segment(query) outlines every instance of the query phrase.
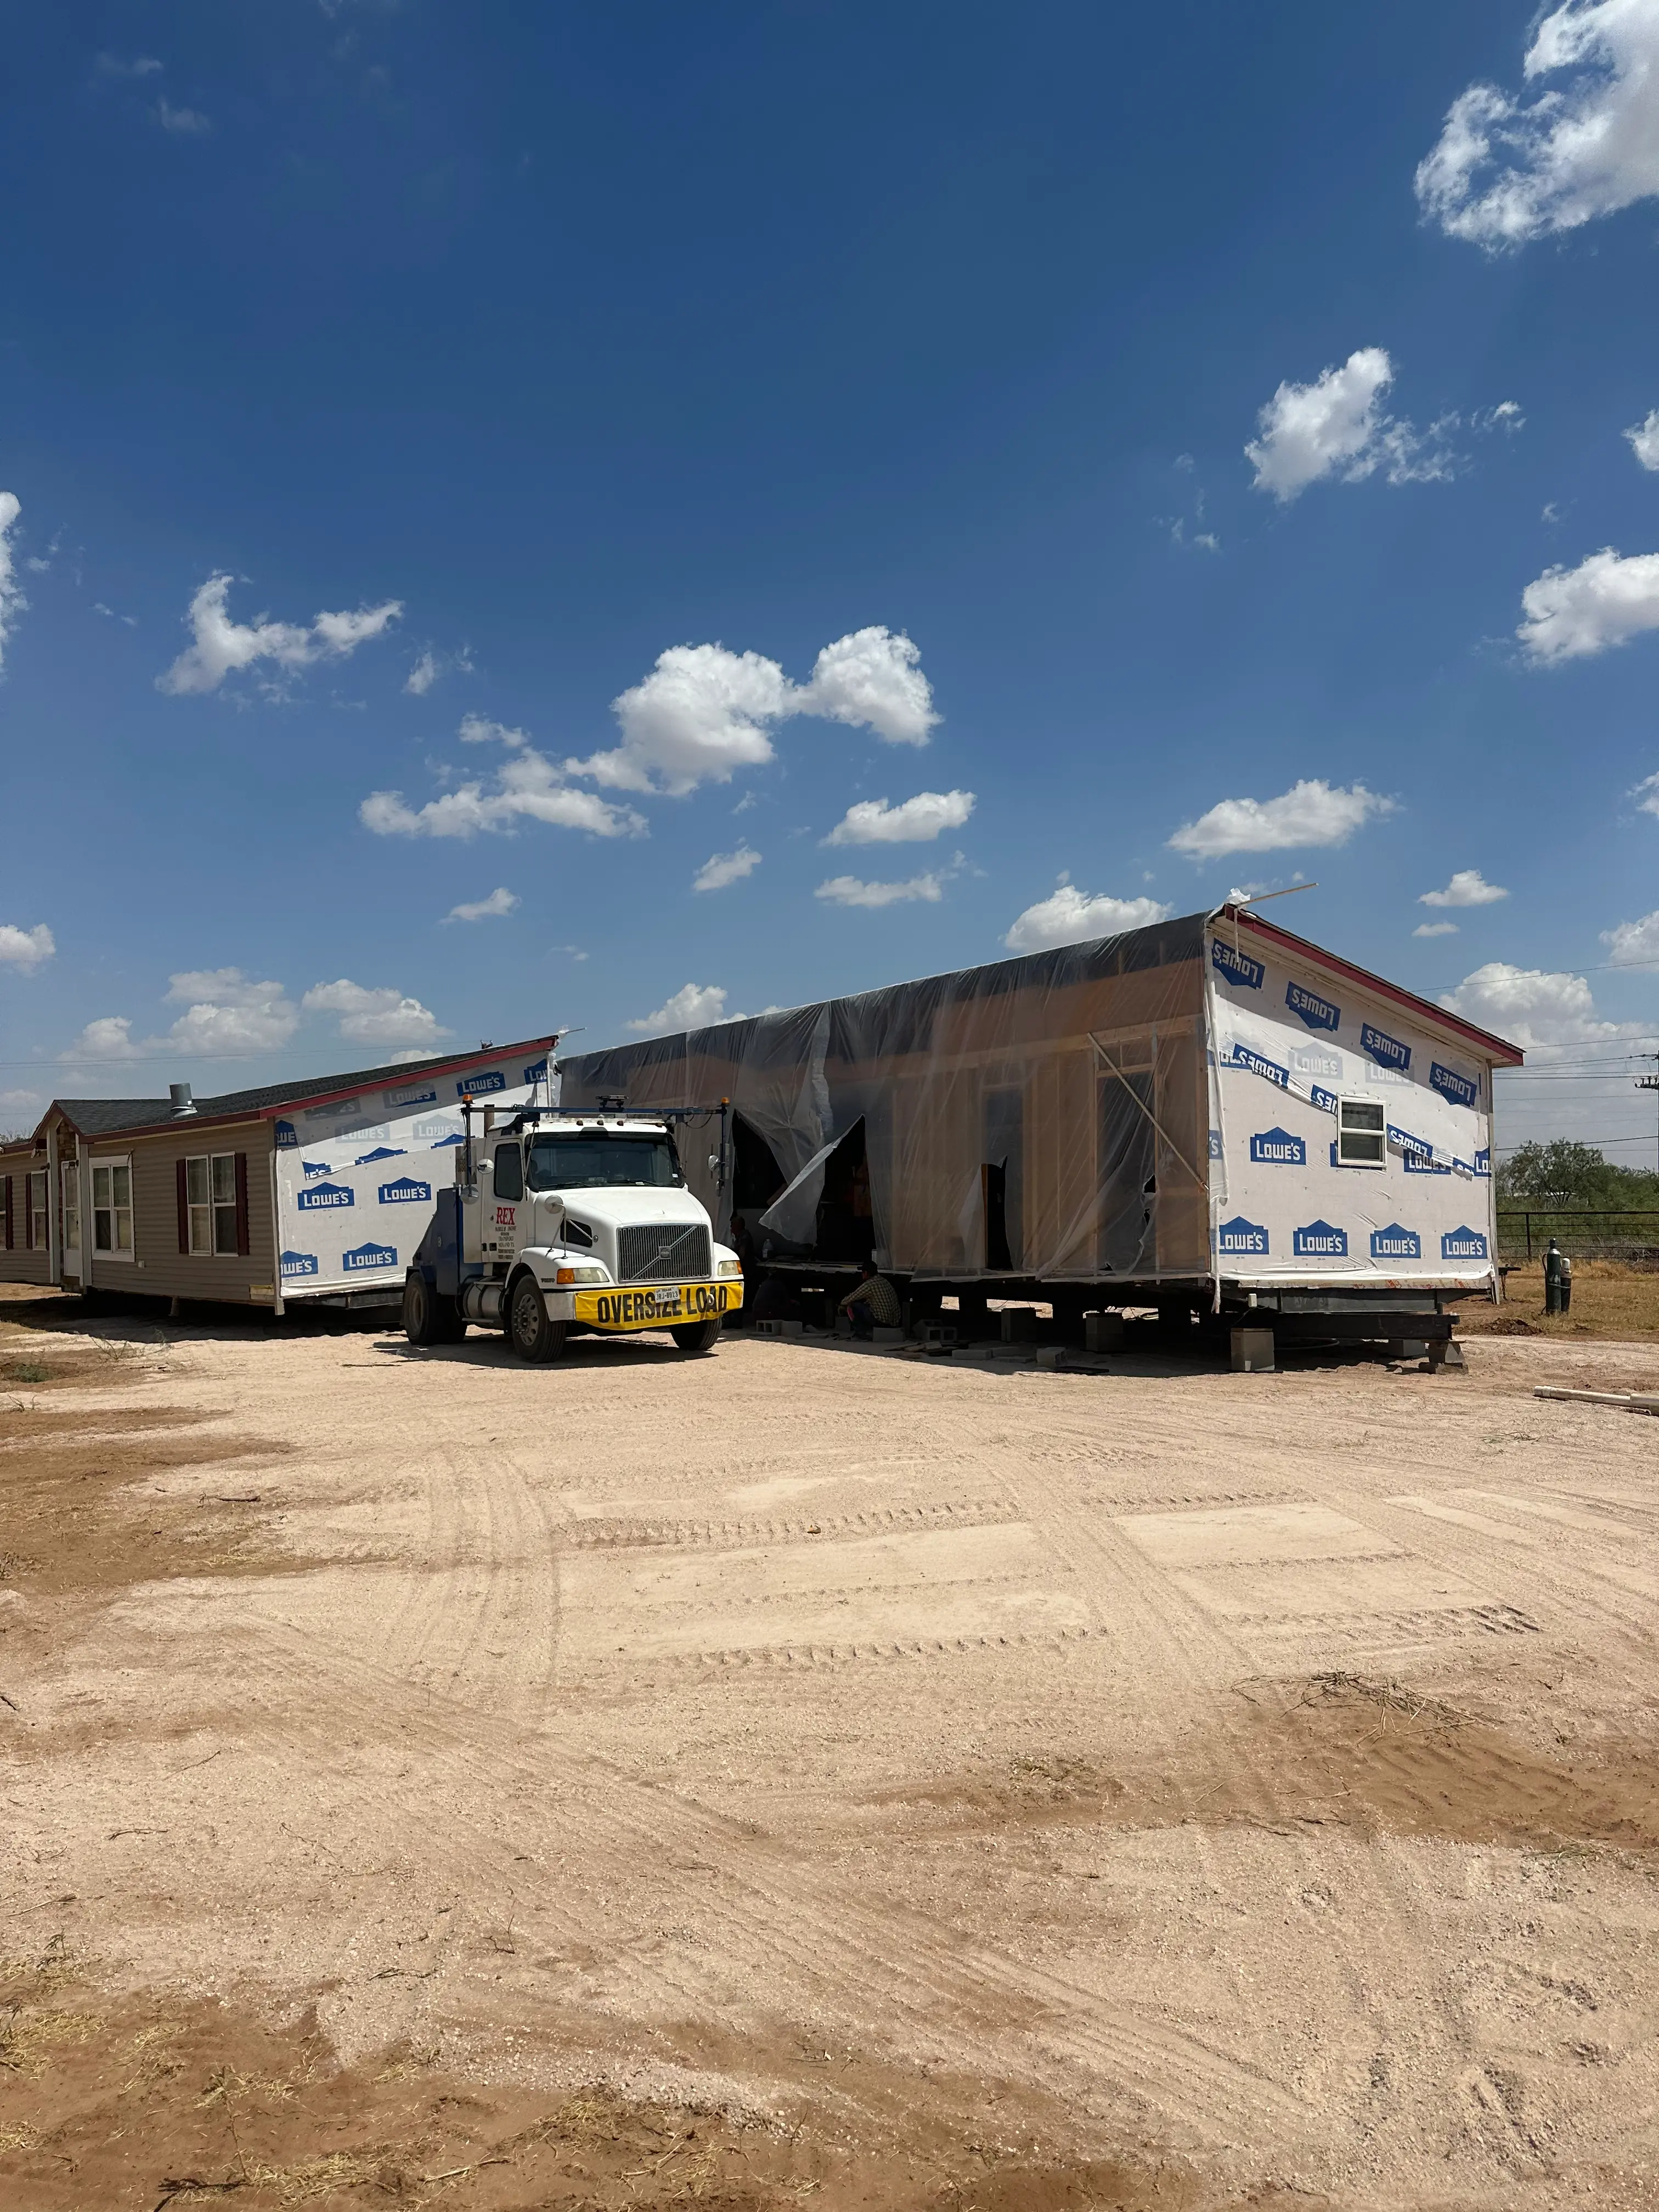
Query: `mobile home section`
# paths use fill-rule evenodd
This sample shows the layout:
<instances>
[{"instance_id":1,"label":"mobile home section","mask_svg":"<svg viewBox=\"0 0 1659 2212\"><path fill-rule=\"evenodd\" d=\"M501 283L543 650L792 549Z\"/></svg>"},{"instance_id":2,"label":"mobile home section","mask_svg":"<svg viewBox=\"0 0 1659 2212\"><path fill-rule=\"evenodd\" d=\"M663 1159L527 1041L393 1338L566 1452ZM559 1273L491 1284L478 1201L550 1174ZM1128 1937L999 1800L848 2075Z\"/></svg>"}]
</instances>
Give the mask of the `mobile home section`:
<instances>
[{"instance_id":1,"label":"mobile home section","mask_svg":"<svg viewBox=\"0 0 1659 2212\"><path fill-rule=\"evenodd\" d=\"M1492 1170L1492 1058L1452 1023L1439 1028L1430 1013L1292 950L1281 935L1220 920L1209 931L1206 954L1211 1070L1211 1195L1216 1271L1221 1280L1246 1287L1322 1281L1363 1286L1486 1288L1493 1281L1495 1237Z\"/></svg>"},{"instance_id":2,"label":"mobile home section","mask_svg":"<svg viewBox=\"0 0 1659 2212\"><path fill-rule=\"evenodd\" d=\"M289 1106L274 1120L279 1265L283 1301L345 1292L401 1296L404 1274L433 1216L440 1187L455 1182L455 1156L463 1141L463 1099L507 1111L522 1103L548 1073L544 1057L527 1060L521 1051L496 1063L422 1075L358 1095Z\"/></svg>"}]
</instances>

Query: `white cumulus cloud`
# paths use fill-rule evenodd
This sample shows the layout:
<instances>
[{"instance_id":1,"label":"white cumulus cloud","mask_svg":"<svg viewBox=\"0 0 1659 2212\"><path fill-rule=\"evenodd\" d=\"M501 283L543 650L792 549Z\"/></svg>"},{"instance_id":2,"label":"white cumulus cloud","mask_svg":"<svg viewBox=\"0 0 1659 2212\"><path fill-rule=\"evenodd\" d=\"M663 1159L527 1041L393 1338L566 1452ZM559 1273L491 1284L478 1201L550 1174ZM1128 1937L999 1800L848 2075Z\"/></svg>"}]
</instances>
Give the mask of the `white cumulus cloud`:
<instances>
[{"instance_id":1,"label":"white cumulus cloud","mask_svg":"<svg viewBox=\"0 0 1659 2212\"><path fill-rule=\"evenodd\" d=\"M370 793L360 805L359 818L374 834L470 838L480 833L511 831L523 820L535 820L607 837L644 834L647 823L634 809L618 806L567 783L563 771L532 744L525 732L470 714L461 722L459 735L469 745L500 742L507 755L490 786L474 779L416 809L406 804L399 790L382 790Z\"/></svg>"},{"instance_id":2,"label":"white cumulus cloud","mask_svg":"<svg viewBox=\"0 0 1659 2212\"><path fill-rule=\"evenodd\" d=\"M943 896L943 876L936 871L901 881L866 881L848 874L828 879L817 887L814 896L830 902L854 908L879 908L898 902L917 901L937 903Z\"/></svg>"},{"instance_id":3,"label":"white cumulus cloud","mask_svg":"<svg viewBox=\"0 0 1659 2212\"><path fill-rule=\"evenodd\" d=\"M1635 921L1619 923L1612 930L1601 933L1601 941L1608 946L1612 962L1621 964L1647 964L1659 962L1659 910L1654 910Z\"/></svg>"},{"instance_id":4,"label":"white cumulus cloud","mask_svg":"<svg viewBox=\"0 0 1659 2212\"><path fill-rule=\"evenodd\" d=\"M1452 991L1441 995L1443 1006L1527 1050L1547 1056L1564 1047L1622 1036L1639 1030L1640 1024L1609 1022L1596 1017L1590 987L1582 975L1519 968L1496 961L1477 969Z\"/></svg>"},{"instance_id":5,"label":"white cumulus cloud","mask_svg":"<svg viewBox=\"0 0 1659 2212\"><path fill-rule=\"evenodd\" d=\"M976 803L974 793L956 789L948 793L922 792L895 806L884 799L855 803L823 842L830 845L855 845L933 841L946 830L957 830L966 823Z\"/></svg>"},{"instance_id":6,"label":"white cumulus cloud","mask_svg":"<svg viewBox=\"0 0 1659 2212\"><path fill-rule=\"evenodd\" d=\"M518 896L505 886L499 886L486 897L479 901L457 903L445 918L449 921L475 922L483 919L504 917L516 908L520 902Z\"/></svg>"},{"instance_id":7,"label":"white cumulus cloud","mask_svg":"<svg viewBox=\"0 0 1659 2212\"><path fill-rule=\"evenodd\" d=\"M381 635L402 612L402 602L393 600L354 611L319 612L310 625L277 622L261 613L251 623L237 623L228 611L228 595L233 578L222 571L210 577L192 597L187 617L194 641L156 680L159 690L175 696L213 692L233 673L266 660L291 673L325 659L344 659L362 644Z\"/></svg>"},{"instance_id":8,"label":"white cumulus cloud","mask_svg":"<svg viewBox=\"0 0 1659 2212\"><path fill-rule=\"evenodd\" d=\"M0 492L0 665L3 665L4 652L17 617L27 609L28 602L17 580L15 552L10 536L21 511L21 501L11 492Z\"/></svg>"},{"instance_id":9,"label":"white cumulus cloud","mask_svg":"<svg viewBox=\"0 0 1659 2212\"><path fill-rule=\"evenodd\" d=\"M937 718L916 648L909 640L878 625L852 634L822 649L807 684L794 685L777 662L751 651L738 654L718 644L674 647L660 654L652 672L611 702L623 737L617 748L566 763L567 772L634 792L684 795L705 781L727 782L738 769L763 766L775 757L771 732L785 720L807 714L872 729L888 743L923 744Z\"/></svg>"},{"instance_id":10,"label":"white cumulus cloud","mask_svg":"<svg viewBox=\"0 0 1659 2212\"><path fill-rule=\"evenodd\" d=\"M1535 21L1522 70L1535 95L1528 101L1486 82L1472 85L1454 101L1437 143L1416 172L1416 192L1424 213L1449 233L1493 252L1572 229L1659 193L1659 0L1570 0Z\"/></svg>"},{"instance_id":11,"label":"white cumulus cloud","mask_svg":"<svg viewBox=\"0 0 1659 2212\"><path fill-rule=\"evenodd\" d=\"M423 696L448 672L471 673L473 665L468 648L463 647L453 654L440 655L428 646L421 652L405 679L403 688L405 694L417 697Z\"/></svg>"},{"instance_id":12,"label":"white cumulus cloud","mask_svg":"<svg viewBox=\"0 0 1659 2212\"><path fill-rule=\"evenodd\" d=\"M1659 816L1659 772L1641 780L1626 796L1636 799L1638 810Z\"/></svg>"},{"instance_id":13,"label":"white cumulus cloud","mask_svg":"<svg viewBox=\"0 0 1659 2212\"><path fill-rule=\"evenodd\" d=\"M1259 852L1304 847L1340 846L1367 820L1395 811L1395 802L1357 783L1350 787L1334 787L1322 779L1304 779L1279 797L1264 801L1249 798L1224 799L1195 821L1181 826L1168 842L1170 848L1198 860L1238 852Z\"/></svg>"},{"instance_id":14,"label":"white cumulus cloud","mask_svg":"<svg viewBox=\"0 0 1659 2212\"><path fill-rule=\"evenodd\" d=\"M1009 929L1003 941L1012 951L1029 953L1112 935L1164 921L1172 912L1171 907L1146 896L1122 899L1103 894L1089 895L1063 878L1054 893L1020 913Z\"/></svg>"},{"instance_id":15,"label":"white cumulus cloud","mask_svg":"<svg viewBox=\"0 0 1659 2212\"><path fill-rule=\"evenodd\" d=\"M1459 925L1453 922L1443 921L1419 924L1411 932L1413 937L1419 939L1432 939L1459 933Z\"/></svg>"},{"instance_id":16,"label":"white cumulus cloud","mask_svg":"<svg viewBox=\"0 0 1659 2212\"><path fill-rule=\"evenodd\" d=\"M0 924L0 964L14 966L28 974L55 955L55 938L48 926L42 922L27 929L13 924Z\"/></svg>"},{"instance_id":17,"label":"white cumulus cloud","mask_svg":"<svg viewBox=\"0 0 1659 2212\"><path fill-rule=\"evenodd\" d=\"M891 744L925 744L939 718L933 707L931 687L920 667L919 650L908 638L874 624L850 634L822 649L807 684L793 691L793 712L815 714L855 726L867 726Z\"/></svg>"},{"instance_id":18,"label":"white cumulus cloud","mask_svg":"<svg viewBox=\"0 0 1659 2212\"><path fill-rule=\"evenodd\" d=\"M163 94L157 100L154 112L157 122L165 131L174 136L199 136L210 132L213 127L211 119L200 111L183 105L174 106Z\"/></svg>"},{"instance_id":19,"label":"white cumulus cloud","mask_svg":"<svg viewBox=\"0 0 1659 2212\"><path fill-rule=\"evenodd\" d=\"M75 1044L59 1056L66 1062L75 1063L129 1060L139 1057L139 1048L131 1037L131 1018L111 1016L96 1018L85 1025Z\"/></svg>"},{"instance_id":20,"label":"white cumulus cloud","mask_svg":"<svg viewBox=\"0 0 1659 2212\"><path fill-rule=\"evenodd\" d=\"M720 890L747 877L763 861L761 854L744 845L731 854L714 855L698 870L693 878L692 888L695 892L708 892Z\"/></svg>"},{"instance_id":21,"label":"white cumulus cloud","mask_svg":"<svg viewBox=\"0 0 1659 2212\"><path fill-rule=\"evenodd\" d=\"M626 1026L637 1031L665 1034L748 1019L748 1016L724 1012L728 993L725 988L688 982L650 1015L629 1021Z\"/></svg>"},{"instance_id":22,"label":"white cumulus cloud","mask_svg":"<svg viewBox=\"0 0 1659 2212\"><path fill-rule=\"evenodd\" d=\"M209 970L177 972L171 975L166 1000L186 1009L172 1024L165 1042L184 1053L228 1055L276 1050L288 1043L298 1025L299 1013L279 981L250 980L236 967ZM143 1050L155 1048L161 1041L150 1040Z\"/></svg>"},{"instance_id":23,"label":"white cumulus cloud","mask_svg":"<svg viewBox=\"0 0 1659 2212\"><path fill-rule=\"evenodd\" d=\"M1435 908L1461 908L1479 906L1496 902L1508 897L1510 894L1506 889L1486 883L1477 868L1454 872L1446 887L1420 895L1419 902Z\"/></svg>"},{"instance_id":24,"label":"white cumulus cloud","mask_svg":"<svg viewBox=\"0 0 1659 2212\"><path fill-rule=\"evenodd\" d=\"M344 978L316 985L305 993L301 1004L306 1012L337 1014L342 1039L374 1046L432 1047L451 1034L419 1000L391 988L368 988Z\"/></svg>"},{"instance_id":25,"label":"white cumulus cloud","mask_svg":"<svg viewBox=\"0 0 1659 2212\"><path fill-rule=\"evenodd\" d=\"M1624 557L1610 546L1589 556L1573 570L1554 566L1526 586L1522 595L1523 618L1516 633L1528 657L1537 664L1551 664L1598 653L1659 626L1659 553Z\"/></svg>"},{"instance_id":26,"label":"white cumulus cloud","mask_svg":"<svg viewBox=\"0 0 1659 2212\"><path fill-rule=\"evenodd\" d=\"M1631 445L1636 459L1643 469L1650 471L1659 471L1659 409L1653 409L1640 423L1626 429L1623 434Z\"/></svg>"},{"instance_id":27,"label":"white cumulus cloud","mask_svg":"<svg viewBox=\"0 0 1659 2212\"><path fill-rule=\"evenodd\" d=\"M1255 486L1287 504L1314 482L1334 477L1346 482L1359 481L1382 467L1390 483L1445 479L1455 472L1456 463L1443 441L1459 418L1448 415L1420 434L1410 422L1385 414L1380 404L1395 375L1388 350L1370 346L1354 351L1340 367L1328 367L1310 385L1283 382L1258 414L1259 435L1243 449L1255 469Z\"/></svg>"}]
</instances>

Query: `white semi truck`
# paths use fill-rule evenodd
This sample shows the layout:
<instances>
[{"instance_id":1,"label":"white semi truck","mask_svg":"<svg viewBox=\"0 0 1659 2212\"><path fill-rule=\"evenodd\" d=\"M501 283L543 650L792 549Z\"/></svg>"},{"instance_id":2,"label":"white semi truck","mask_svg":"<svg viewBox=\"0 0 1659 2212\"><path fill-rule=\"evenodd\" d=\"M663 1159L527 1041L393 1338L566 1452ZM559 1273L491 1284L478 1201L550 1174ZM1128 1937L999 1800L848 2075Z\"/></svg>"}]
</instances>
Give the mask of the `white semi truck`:
<instances>
[{"instance_id":1,"label":"white semi truck","mask_svg":"<svg viewBox=\"0 0 1659 2212\"><path fill-rule=\"evenodd\" d=\"M557 1359L572 1334L615 1334L665 1328L685 1352L712 1349L726 1315L742 1306L743 1276L736 1251L714 1243L709 1213L686 1186L673 1134L676 1120L710 1118L719 1109L674 1115L624 1110L573 1112L531 1106L496 1128L487 1109L482 1136L475 1140L469 1107L466 1139L456 1152L456 1187L440 1192L433 1221L406 1274L403 1312L408 1340L419 1346L461 1340L470 1323L504 1330L515 1352L530 1363Z\"/></svg>"}]
</instances>

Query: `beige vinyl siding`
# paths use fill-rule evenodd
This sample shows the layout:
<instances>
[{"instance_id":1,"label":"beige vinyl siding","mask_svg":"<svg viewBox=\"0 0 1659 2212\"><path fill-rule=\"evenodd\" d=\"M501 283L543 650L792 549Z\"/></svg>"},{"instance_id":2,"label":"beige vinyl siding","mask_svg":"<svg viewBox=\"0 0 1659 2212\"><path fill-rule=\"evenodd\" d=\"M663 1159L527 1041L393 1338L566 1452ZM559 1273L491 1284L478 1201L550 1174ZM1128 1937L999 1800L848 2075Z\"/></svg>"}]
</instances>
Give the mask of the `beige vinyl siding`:
<instances>
[{"instance_id":1,"label":"beige vinyl siding","mask_svg":"<svg viewBox=\"0 0 1659 2212\"><path fill-rule=\"evenodd\" d=\"M249 1123L171 1127L158 1134L114 1138L91 1142L87 1147L92 1164L126 1155L132 1165L135 1259L130 1263L93 1254L93 1281L97 1287L129 1287L137 1293L270 1306L276 1278L271 1172L272 1124L263 1120ZM180 1159L219 1152L246 1154L249 1250L246 1255L180 1253L179 1249L176 1165ZM264 1297L251 1297L253 1286L264 1286Z\"/></svg>"},{"instance_id":2,"label":"beige vinyl siding","mask_svg":"<svg viewBox=\"0 0 1659 2212\"><path fill-rule=\"evenodd\" d=\"M0 1151L0 1176L12 1177L13 1246L8 1251L0 1242L0 1282L47 1285L51 1280L50 1253L46 1249L31 1250L26 1248L27 1202L27 1177L32 1172L40 1172L47 1167L45 1148L36 1152L30 1145Z\"/></svg>"}]
</instances>

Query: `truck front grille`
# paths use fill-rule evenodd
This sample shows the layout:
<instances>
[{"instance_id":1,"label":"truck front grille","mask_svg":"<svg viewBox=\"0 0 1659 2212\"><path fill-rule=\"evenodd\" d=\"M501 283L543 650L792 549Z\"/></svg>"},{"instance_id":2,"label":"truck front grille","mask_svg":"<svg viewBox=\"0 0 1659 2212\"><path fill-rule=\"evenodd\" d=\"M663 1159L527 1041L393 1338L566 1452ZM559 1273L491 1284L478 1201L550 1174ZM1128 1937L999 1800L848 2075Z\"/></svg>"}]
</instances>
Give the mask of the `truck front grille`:
<instances>
[{"instance_id":1,"label":"truck front grille","mask_svg":"<svg viewBox=\"0 0 1659 2212\"><path fill-rule=\"evenodd\" d=\"M659 1224L621 1228L618 1231L618 1279L623 1282L681 1280L708 1278L711 1271L710 1234L705 1224Z\"/></svg>"}]
</instances>

